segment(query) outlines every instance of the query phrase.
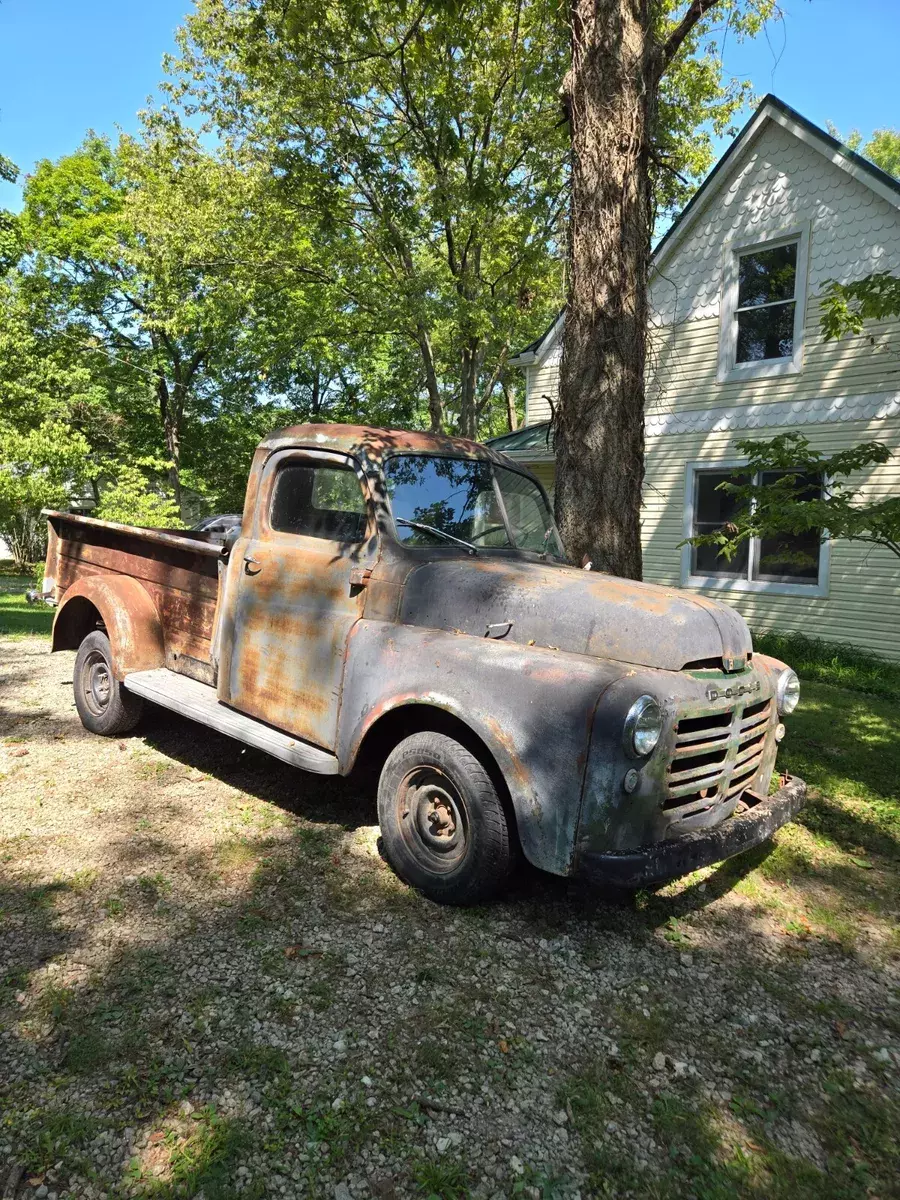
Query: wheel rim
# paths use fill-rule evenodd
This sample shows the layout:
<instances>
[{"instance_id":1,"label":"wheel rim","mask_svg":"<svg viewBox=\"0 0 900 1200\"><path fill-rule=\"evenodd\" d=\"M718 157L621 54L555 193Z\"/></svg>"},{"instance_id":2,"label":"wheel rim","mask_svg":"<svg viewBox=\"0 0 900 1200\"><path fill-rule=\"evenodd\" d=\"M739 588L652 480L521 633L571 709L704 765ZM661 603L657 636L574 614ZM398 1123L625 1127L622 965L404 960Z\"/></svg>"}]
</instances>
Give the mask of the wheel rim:
<instances>
[{"instance_id":1,"label":"wheel rim","mask_svg":"<svg viewBox=\"0 0 900 1200\"><path fill-rule=\"evenodd\" d=\"M92 651L87 655L83 665L81 678L82 692L86 705L94 716L101 716L107 711L112 693L112 678L109 664L99 651Z\"/></svg>"},{"instance_id":2,"label":"wheel rim","mask_svg":"<svg viewBox=\"0 0 900 1200\"><path fill-rule=\"evenodd\" d=\"M445 774L435 767L423 765L415 768L406 775L397 792L396 803L398 822L404 841L421 865L434 872L445 873L455 870L466 856L469 846L469 831L465 805L458 789Z\"/></svg>"}]
</instances>

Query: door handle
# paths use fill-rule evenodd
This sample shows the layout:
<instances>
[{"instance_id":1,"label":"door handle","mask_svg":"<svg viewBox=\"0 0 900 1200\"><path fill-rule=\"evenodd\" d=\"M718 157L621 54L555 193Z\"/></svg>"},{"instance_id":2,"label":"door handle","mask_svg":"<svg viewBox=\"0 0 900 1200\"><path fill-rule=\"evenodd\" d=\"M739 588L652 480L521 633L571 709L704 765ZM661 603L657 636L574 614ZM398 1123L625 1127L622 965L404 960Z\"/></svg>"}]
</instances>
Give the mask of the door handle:
<instances>
[{"instance_id":1,"label":"door handle","mask_svg":"<svg viewBox=\"0 0 900 1200\"><path fill-rule=\"evenodd\" d=\"M245 556L243 560L245 567L245 573L252 576L259 574L262 568L262 563L250 556ZM256 567L256 570L252 570L251 567Z\"/></svg>"}]
</instances>

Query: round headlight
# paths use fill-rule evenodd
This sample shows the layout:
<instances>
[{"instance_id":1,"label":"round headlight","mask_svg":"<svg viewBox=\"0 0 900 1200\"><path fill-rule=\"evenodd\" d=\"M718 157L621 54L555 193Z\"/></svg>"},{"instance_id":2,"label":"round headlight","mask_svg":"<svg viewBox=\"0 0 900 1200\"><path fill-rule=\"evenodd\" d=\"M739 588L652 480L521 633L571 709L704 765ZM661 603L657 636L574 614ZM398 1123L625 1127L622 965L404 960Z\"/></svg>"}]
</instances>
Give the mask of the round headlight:
<instances>
[{"instance_id":1,"label":"round headlight","mask_svg":"<svg viewBox=\"0 0 900 1200\"><path fill-rule=\"evenodd\" d=\"M639 757L645 757L652 753L658 742L663 730L663 717L659 704L652 696L646 695L638 698L632 705L625 719L624 738L625 749L629 754Z\"/></svg>"},{"instance_id":2,"label":"round headlight","mask_svg":"<svg viewBox=\"0 0 900 1200\"><path fill-rule=\"evenodd\" d=\"M789 668L780 675L778 680L776 697L779 714L786 715L792 713L798 705L800 696L800 682L795 671Z\"/></svg>"}]
</instances>

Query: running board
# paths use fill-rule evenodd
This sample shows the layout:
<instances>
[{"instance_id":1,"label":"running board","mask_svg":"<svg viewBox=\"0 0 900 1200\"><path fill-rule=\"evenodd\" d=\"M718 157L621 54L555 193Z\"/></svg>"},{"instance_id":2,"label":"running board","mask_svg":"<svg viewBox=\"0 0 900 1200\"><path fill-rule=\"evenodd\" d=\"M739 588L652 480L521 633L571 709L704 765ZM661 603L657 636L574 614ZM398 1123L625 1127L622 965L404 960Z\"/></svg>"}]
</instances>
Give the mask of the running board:
<instances>
[{"instance_id":1,"label":"running board","mask_svg":"<svg viewBox=\"0 0 900 1200\"><path fill-rule=\"evenodd\" d=\"M129 691L269 754L295 767L318 774L338 774L338 759L330 753L306 742L298 740L255 719L227 707L218 701L215 688L165 668L127 674L122 682Z\"/></svg>"}]
</instances>

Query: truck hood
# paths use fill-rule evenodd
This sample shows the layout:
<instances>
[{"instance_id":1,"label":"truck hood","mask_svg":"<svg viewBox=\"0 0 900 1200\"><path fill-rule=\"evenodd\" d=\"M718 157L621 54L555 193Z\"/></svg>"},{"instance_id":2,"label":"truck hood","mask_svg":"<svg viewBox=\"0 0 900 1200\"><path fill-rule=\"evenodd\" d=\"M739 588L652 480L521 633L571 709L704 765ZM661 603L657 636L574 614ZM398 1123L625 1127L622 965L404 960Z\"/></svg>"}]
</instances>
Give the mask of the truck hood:
<instances>
[{"instance_id":1,"label":"truck hood","mask_svg":"<svg viewBox=\"0 0 900 1200\"><path fill-rule=\"evenodd\" d=\"M540 563L486 557L433 560L412 569L403 586L399 616L401 623L488 637L667 670L679 670L688 663L723 664L730 671L743 664L752 648L750 634L744 619L731 607L698 595L553 563Z\"/></svg>"}]
</instances>

